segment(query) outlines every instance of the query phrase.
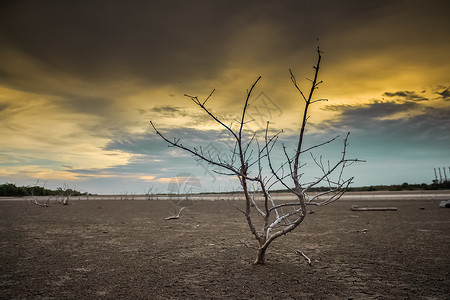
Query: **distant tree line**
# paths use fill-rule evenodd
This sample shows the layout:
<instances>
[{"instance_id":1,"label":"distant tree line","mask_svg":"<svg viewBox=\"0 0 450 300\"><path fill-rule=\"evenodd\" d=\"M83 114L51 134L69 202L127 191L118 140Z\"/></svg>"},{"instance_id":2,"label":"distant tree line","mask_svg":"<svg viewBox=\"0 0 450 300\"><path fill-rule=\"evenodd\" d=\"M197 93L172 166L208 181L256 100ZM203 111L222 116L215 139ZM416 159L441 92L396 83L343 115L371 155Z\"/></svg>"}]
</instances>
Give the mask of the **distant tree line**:
<instances>
[{"instance_id":1,"label":"distant tree line","mask_svg":"<svg viewBox=\"0 0 450 300\"><path fill-rule=\"evenodd\" d=\"M405 183L397 185L377 185L357 187L350 187L346 190L352 192L375 191L395 191L418 190L450 190L450 181L445 181L441 183L435 181L431 184L422 183L420 184L413 184ZM329 189L329 187L316 187L309 190L315 192L321 192L325 191ZM284 193L289 192L285 189L273 190L272 193ZM227 192L222 192L228 194L238 194L243 192L238 190L237 191ZM221 192L205 192L205 194L221 194Z\"/></svg>"},{"instance_id":2,"label":"distant tree line","mask_svg":"<svg viewBox=\"0 0 450 300\"><path fill-rule=\"evenodd\" d=\"M69 194L73 196L78 196L86 194L82 193L76 190L70 189L57 188L56 190L52 190L41 186L17 186L11 183L5 183L0 185L0 196L7 196L11 197L12 196L17 197L33 195L36 196L54 196L64 194Z\"/></svg>"},{"instance_id":3,"label":"distant tree line","mask_svg":"<svg viewBox=\"0 0 450 300\"><path fill-rule=\"evenodd\" d=\"M40 186L16 186L15 184L5 183L0 185L0 197L15 197L28 196L32 194L35 196L54 196L64 194L69 194L73 196L87 195L77 190L58 188L55 190L48 189ZM441 183L434 181L432 184L420 183L422 184L412 184L404 183L400 185L377 185L358 187L349 187L348 191L360 192L365 191L394 191L417 190L441 190L450 189L450 181L445 181ZM310 191L319 192L327 190L327 187L316 187ZM280 193L287 192L287 190L277 190L273 193ZM226 193L241 193L241 191L234 191Z\"/></svg>"},{"instance_id":4,"label":"distant tree line","mask_svg":"<svg viewBox=\"0 0 450 300\"><path fill-rule=\"evenodd\" d=\"M398 185L377 185L358 187L352 187L348 188L348 191L357 191L355 192L362 191L396 191L419 190L439 190L450 189L450 182L446 181L439 183L434 181L432 184L420 183L422 184L411 184L405 183ZM314 191L318 192L322 191L321 186ZM326 191L326 188L322 189Z\"/></svg>"},{"instance_id":5,"label":"distant tree line","mask_svg":"<svg viewBox=\"0 0 450 300\"><path fill-rule=\"evenodd\" d=\"M397 185L377 185L357 187L350 187L346 190L352 192L375 191L395 191L418 190L446 190L450 189L450 181L445 181L440 183L434 180L432 184L420 183L422 184L413 184L405 183ZM309 190L315 192L323 192L330 189L328 187L316 187ZM272 192L279 193L283 193L288 191L281 188L281 190L277 190Z\"/></svg>"}]
</instances>

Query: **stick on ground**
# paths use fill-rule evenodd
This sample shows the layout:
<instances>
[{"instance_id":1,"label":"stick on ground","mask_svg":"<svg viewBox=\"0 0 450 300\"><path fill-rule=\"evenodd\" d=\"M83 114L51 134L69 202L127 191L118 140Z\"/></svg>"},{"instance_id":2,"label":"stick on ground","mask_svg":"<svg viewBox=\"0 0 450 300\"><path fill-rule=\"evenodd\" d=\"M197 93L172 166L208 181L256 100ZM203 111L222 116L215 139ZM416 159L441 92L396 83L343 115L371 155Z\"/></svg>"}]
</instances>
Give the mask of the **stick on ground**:
<instances>
[{"instance_id":1,"label":"stick on ground","mask_svg":"<svg viewBox=\"0 0 450 300\"><path fill-rule=\"evenodd\" d=\"M180 218L180 215L181 211L186 207L182 207L178 212L175 216L175 214L171 216L165 218L165 220L169 220L176 219Z\"/></svg>"},{"instance_id":2,"label":"stick on ground","mask_svg":"<svg viewBox=\"0 0 450 300\"><path fill-rule=\"evenodd\" d=\"M298 249L294 251L296 252L296 253L304 257L307 261L310 266L311 264L311 259L302 252L302 251Z\"/></svg>"},{"instance_id":3,"label":"stick on ground","mask_svg":"<svg viewBox=\"0 0 450 300\"><path fill-rule=\"evenodd\" d=\"M397 211L397 207L367 207L361 208L356 205L352 205L351 208L352 211Z\"/></svg>"}]
</instances>

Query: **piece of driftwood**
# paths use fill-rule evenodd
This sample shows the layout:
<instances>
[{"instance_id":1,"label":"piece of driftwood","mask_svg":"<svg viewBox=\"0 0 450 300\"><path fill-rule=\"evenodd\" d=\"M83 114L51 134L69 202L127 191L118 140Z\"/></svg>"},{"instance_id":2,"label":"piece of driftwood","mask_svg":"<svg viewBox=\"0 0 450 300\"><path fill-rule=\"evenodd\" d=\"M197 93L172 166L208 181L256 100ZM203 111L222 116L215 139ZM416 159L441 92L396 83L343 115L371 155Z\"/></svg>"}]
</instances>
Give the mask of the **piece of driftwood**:
<instances>
[{"instance_id":1,"label":"piece of driftwood","mask_svg":"<svg viewBox=\"0 0 450 300\"><path fill-rule=\"evenodd\" d=\"M450 208L450 200L445 200L447 201L441 201L439 205L439 207L444 208Z\"/></svg>"},{"instance_id":2,"label":"piece of driftwood","mask_svg":"<svg viewBox=\"0 0 450 300\"><path fill-rule=\"evenodd\" d=\"M361 208L356 205L352 205L351 208L352 211L397 211L397 207L361 207Z\"/></svg>"}]
</instances>

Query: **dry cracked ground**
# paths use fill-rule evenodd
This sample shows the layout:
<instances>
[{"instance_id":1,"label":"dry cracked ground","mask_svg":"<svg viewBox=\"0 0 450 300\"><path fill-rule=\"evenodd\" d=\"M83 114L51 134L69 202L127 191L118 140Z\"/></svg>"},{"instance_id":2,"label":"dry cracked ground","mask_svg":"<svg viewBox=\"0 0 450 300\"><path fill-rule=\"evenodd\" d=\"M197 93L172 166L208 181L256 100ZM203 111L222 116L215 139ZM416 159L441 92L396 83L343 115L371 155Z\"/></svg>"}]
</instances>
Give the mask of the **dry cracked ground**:
<instances>
[{"instance_id":1,"label":"dry cracked ground","mask_svg":"<svg viewBox=\"0 0 450 300\"><path fill-rule=\"evenodd\" d=\"M184 210L180 219L165 221L171 206L168 201L109 201L105 200L73 201L67 206L52 204L47 209L22 200L0 202L0 299L450 299L450 209L439 208L437 200L416 200L389 201L377 200L339 201L326 207L316 209L296 231L275 241L268 252L267 265L259 266L251 265L255 255L254 242L242 214L226 201L198 201ZM349 209L354 204L363 207L396 206L398 211L355 212ZM299 248L313 260L309 266L303 257L294 252Z\"/></svg>"}]
</instances>

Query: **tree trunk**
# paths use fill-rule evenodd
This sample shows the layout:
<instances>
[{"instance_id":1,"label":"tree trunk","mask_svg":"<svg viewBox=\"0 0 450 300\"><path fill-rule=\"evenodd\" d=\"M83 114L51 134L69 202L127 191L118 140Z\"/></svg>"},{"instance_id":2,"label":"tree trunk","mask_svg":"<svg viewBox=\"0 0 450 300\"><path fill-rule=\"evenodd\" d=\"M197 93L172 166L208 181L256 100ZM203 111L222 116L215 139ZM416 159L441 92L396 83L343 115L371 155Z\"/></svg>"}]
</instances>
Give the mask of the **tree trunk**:
<instances>
[{"instance_id":1,"label":"tree trunk","mask_svg":"<svg viewBox=\"0 0 450 300\"><path fill-rule=\"evenodd\" d=\"M257 257L254 263L254 264L258 264L261 265L265 264L265 259L266 249L268 248L260 248L257 253Z\"/></svg>"}]
</instances>

